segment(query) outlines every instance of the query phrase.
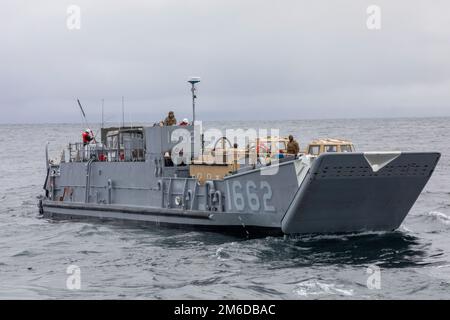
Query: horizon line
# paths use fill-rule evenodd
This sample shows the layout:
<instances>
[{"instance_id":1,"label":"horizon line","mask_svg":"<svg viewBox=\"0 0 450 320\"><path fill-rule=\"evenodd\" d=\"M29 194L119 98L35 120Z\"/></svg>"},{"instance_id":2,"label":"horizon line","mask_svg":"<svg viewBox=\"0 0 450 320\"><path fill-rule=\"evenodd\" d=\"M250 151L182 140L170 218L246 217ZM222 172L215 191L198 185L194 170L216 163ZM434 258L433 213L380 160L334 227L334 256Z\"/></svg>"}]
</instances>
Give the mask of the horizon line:
<instances>
[{"instance_id":1,"label":"horizon line","mask_svg":"<svg viewBox=\"0 0 450 320\"><path fill-rule=\"evenodd\" d=\"M199 120L205 122L255 122L276 121L276 122L283 121L317 121L324 120L328 121L337 120L377 120L414 119L427 119L446 118L450 118L450 115L440 116L435 115L431 116L400 116L388 117L384 116L362 117L340 117L320 118L312 117L314 118L292 119L286 119L281 118L277 119L257 119L245 120L217 119ZM69 122L60 122L56 121L54 122L0 122L0 125L57 125L76 124L81 123L77 121ZM156 123L161 120L156 120L154 121L143 121L141 122L137 121L134 123ZM120 121L108 121L103 124L109 124L120 123ZM101 125L101 122L94 122L91 124ZM132 124L132 122L126 122L124 123Z\"/></svg>"}]
</instances>

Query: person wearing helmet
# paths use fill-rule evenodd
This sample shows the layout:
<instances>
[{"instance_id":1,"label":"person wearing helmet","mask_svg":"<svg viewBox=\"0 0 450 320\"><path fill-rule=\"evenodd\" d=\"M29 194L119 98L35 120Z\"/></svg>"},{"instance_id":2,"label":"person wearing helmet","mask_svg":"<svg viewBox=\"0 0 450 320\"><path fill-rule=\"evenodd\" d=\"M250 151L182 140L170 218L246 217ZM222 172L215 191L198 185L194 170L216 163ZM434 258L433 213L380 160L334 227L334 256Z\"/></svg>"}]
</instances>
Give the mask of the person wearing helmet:
<instances>
[{"instance_id":1,"label":"person wearing helmet","mask_svg":"<svg viewBox=\"0 0 450 320\"><path fill-rule=\"evenodd\" d=\"M82 137L83 145L85 146L89 144L90 144L91 141L94 140L94 137L91 129L87 129L82 133Z\"/></svg>"},{"instance_id":2,"label":"person wearing helmet","mask_svg":"<svg viewBox=\"0 0 450 320\"><path fill-rule=\"evenodd\" d=\"M189 125L189 120L186 118L185 117L179 125L181 126L185 126Z\"/></svg>"},{"instance_id":3,"label":"person wearing helmet","mask_svg":"<svg viewBox=\"0 0 450 320\"><path fill-rule=\"evenodd\" d=\"M177 124L177 120L176 119L173 111L170 111L168 114L168 115L164 121L164 125L166 126L170 126L175 125Z\"/></svg>"}]
</instances>

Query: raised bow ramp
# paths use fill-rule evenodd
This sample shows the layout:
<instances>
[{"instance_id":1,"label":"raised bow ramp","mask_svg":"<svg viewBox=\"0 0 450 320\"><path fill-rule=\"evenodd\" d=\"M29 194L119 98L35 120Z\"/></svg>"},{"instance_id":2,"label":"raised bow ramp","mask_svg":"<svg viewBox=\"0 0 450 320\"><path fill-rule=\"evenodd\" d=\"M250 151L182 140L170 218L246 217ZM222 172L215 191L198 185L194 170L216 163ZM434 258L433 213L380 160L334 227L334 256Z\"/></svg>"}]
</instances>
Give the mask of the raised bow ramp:
<instances>
[{"instance_id":1,"label":"raised bow ramp","mask_svg":"<svg viewBox=\"0 0 450 320\"><path fill-rule=\"evenodd\" d=\"M440 157L439 153L424 153L372 152L370 153L326 153L321 155L315 160L299 187L281 222L282 231L287 234L356 232L363 231L390 231L398 228L417 199L431 175Z\"/></svg>"}]
</instances>

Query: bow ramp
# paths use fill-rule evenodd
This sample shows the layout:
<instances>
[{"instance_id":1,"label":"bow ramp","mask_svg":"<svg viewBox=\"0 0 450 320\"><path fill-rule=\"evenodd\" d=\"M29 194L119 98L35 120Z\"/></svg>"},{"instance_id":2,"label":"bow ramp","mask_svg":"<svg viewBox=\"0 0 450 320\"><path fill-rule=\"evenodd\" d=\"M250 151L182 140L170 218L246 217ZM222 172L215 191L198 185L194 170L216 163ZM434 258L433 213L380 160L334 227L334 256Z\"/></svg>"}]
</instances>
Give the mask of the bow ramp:
<instances>
[{"instance_id":1,"label":"bow ramp","mask_svg":"<svg viewBox=\"0 0 450 320\"><path fill-rule=\"evenodd\" d=\"M321 155L315 160L303 179L299 180L299 188L294 197L282 220L282 231L287 234L342 232L375 231L389 231L398 228L417 199L432 173L440 157L440 153L371 152L369 153L326 153Z\"/></svg>"}]
</instances>

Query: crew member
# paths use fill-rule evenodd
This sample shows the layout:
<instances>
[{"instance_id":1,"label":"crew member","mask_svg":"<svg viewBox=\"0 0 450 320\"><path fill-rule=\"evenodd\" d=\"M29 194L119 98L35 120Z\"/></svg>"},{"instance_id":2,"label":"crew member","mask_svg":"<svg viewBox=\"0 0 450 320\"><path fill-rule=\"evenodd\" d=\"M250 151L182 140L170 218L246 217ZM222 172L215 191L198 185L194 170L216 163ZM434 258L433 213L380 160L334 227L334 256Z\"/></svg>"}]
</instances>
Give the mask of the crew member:
<instances>
[{"instance_id":1,"label":"crew member","mask_svg":"<svg viewBox=\"0 0 450 320\"><path fill-rule=\"evenodd\" d=\"M295 140L294 139L292 135L289 135L289 141L287 145L287 154L293 155L297 155L298 154L300 150L298 142Z\"/></svg>"},{"instance_id":2,"label":"crew member","mask_svg":"<svg viewBox=\"0 0 450 320\"><path fill-rule=\"evenodd\" d=\"M90 144L90 142L94 140L94 137L91 129L87 129L82 133L82 137L83 145L85 146L89 144Z\"/></svg>"},{"instance_id":3,"label":"crew member","mask_svg":"<svg viewBox=\"0 0 450 320\"><path fill-rule=\"evenodd\" d=\"M173 111L170 111L164 122L164 125L169 126L175 125L177 124L177 120L176 119Z\"/></svg>"},{"instance_id":4,"label":"crew member","mask_svg":"<svg viewBox=\"0 0 450 320\"><path fill-rule=\"evenodd\" d=\"M233 171L237 171L239 168L238 161L239 163L239 154L238 143L234 143L233 145L232 152L232 157Z\"/></svg>"},{"instance_id":5,"label":"crew member","mask_svg":"<svg viewBox=\"0 0 450 320\"><path fill-rule=\"evenodd\" d=\"M174 164L171 158L171 152L168 151L164 153L164 158L165 166L169 167L170 165L170 167L174 166Z\"/></svg>"}]
</instances>

